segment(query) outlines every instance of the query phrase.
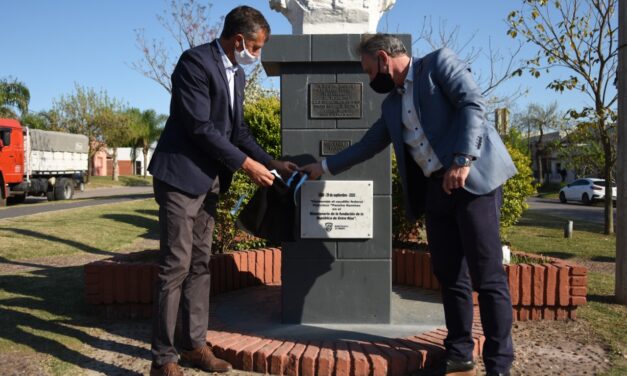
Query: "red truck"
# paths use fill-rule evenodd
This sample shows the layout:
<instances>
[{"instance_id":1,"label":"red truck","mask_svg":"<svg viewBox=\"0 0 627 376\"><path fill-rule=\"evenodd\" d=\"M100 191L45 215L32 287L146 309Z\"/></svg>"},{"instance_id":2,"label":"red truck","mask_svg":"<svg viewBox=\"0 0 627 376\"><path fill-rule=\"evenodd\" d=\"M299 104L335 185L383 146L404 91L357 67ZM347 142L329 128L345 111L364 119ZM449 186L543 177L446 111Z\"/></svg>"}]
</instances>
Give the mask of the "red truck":
<instances>
[{"instance_id":1,"label":"red truck","mask_svg":"<svg viewBox=\"0 0 627 376\"><path fill-rule=\"evenodd\" d=\"M88 163L88 137L81 135L32 129L22 126L17 120L9 119L0 119L0 206L5 206L9 202L18 203L23 202L27 195L40 196L45 196L50 200L58 200L71 199L76 188L82 189Z\"/></svg>"}]
</instances>

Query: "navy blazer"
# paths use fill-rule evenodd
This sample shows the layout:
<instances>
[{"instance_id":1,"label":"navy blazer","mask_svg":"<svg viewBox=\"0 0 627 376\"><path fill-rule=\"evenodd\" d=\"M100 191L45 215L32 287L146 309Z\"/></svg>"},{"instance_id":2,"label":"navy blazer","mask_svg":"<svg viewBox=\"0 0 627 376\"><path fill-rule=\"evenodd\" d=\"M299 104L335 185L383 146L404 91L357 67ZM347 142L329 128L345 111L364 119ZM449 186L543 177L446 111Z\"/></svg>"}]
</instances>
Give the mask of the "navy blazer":
<instances>
[{"instance_id":1,"label":"navy blazer","mask_svg":"<svg viewBox=\"0 0 627 376\"><path fill-rule=\"evenodd\" d=\"M418 117L426 136L443 166L448 169L451 165L455 154L467 154L475 158L464 188L471 193L481 195L491 192L517 173L516 169L506 148L496 130L486 119L484 101L480 89L472 77L468 64L459 59L452 50L444 48L435 51L419 59L414 59L413 67L414 73L413 98ZM358 143L327 159L327 165L331 174L336 174L372 157L383 150L392 142L396 154L399 172L402 181L407 212L409 218L416 218L423 214L426 194L426 178L406 148L402 134L402 105L401 96L395 89L384 100L382 106L382 115L366 133Z\"/></svg>"},{"instance_id":2,"label":"navy blazer","mask_svg":"<svg viewBox=\"0 0 627 376\"><path fill-rule=\"evenodd\" d=\"M156 178L189 194L198 195L208 192L216 176L220 177L221 192L225 192L230 185L233 173L240 168L247 156L267 166L272 158L256 142L243 118L243 98L245 82L245 75L242 68L238 69L235 78L235 102L231 111L228 81L218 45L218 39L214 41L185 51L180 58L171 77L172 83L172 92L169 117L151 160L148 170Z\"/></svg>"}]
</instances>

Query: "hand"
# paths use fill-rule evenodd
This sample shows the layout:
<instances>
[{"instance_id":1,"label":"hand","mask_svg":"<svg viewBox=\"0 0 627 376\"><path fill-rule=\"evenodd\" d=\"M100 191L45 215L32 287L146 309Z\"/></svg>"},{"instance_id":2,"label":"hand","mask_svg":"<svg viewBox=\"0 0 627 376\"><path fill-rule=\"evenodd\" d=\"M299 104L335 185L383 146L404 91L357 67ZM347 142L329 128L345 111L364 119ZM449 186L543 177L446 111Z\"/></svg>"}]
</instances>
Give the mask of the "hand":
<instances>
[{"instance_id":1,"label":"hand","mask_svg":"<svg viewBox=\"0 0 627 376\"><path fill-rule=\"evenodd\" d=\"M242 168L254 183L260 186L265 187L271 186L275 177L266 167L259 163L248 157L247 157L242 165Z\"/></svg>"},{"instance_id":2,"label":"hand","mask_svg":"<svg viewBox=\"0 0 627 376\"><path fill-rule=\"evenodd\" d=\"M293 172L298 170L300 168L296 164L288 161L273 160L269 162L269 168L274 169L285 179L289 178Z\"/></svg>"},{"instance_id":3,"label":"hand","mask_svg":"<svg viewBox=\"0 0 627 376\"><path fill-rule=\"evenodd\" d=\"M304 172L308 174L309 178L309 180L315 180L317 179L324 174L324 170L323 170L321 162L317 162L315 163L310 164L300 167L299 170L300 172Z\"/></svg>"},{"instance_id":4,"label":"hand","mask_svg":"<svg viewBox=\"0 0 627 376\"><path fill-rule=\"evenodd\" d=\"M463 188L468 175L470 170L470 166L458 166L453 164L445 174L443 178L442 188L446 193L450 195L454 189Z\"/></svg>"}]
</instances>

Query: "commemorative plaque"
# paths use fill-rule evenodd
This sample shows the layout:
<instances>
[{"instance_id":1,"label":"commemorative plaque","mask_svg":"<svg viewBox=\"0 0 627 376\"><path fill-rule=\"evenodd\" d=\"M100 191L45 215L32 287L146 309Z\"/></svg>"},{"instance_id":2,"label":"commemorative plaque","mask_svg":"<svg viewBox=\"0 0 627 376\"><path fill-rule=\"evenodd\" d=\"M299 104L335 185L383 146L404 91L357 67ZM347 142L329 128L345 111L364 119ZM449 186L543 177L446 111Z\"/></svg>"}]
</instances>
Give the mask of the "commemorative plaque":
<instances>
[{"instance_id":1,"label":"commemorative plaque","mask_svg":"<svg viewBox=\"0 0 627 376\"><path fill-rule=\"evenodd\" d=\"M309 83L310 112L310 118L316 119L317 118L337 118L358 119L362 117L362 101L363 83Z\"/></svg>"},{"instance_id":2,"label":"commemorative plaque","mask_svg":"<svg viewBox=\"0 0 627 376\"><path fill-rule=\"evenodd\" d=\"M373 181L308 181L301 187L301 238L318 239L371 239L373 232Z\"/></svg>"}]
</instances>

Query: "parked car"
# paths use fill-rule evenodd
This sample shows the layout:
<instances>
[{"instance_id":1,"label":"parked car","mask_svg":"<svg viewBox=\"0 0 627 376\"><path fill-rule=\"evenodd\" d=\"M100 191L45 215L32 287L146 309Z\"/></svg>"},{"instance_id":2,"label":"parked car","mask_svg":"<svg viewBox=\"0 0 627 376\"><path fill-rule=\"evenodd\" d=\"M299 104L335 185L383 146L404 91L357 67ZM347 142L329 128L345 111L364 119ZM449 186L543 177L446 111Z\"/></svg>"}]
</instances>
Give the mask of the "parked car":
<instances>
[{"instance_id":1,"label":"parked car","mask_svg":"<svg viewBox=\"0 0 627 376\"><path fill-rule=\"evenodd\" d=\"M561 189L559 194L559 198L562 203L565 203L569 200L580 201L587 205L597 201L602 201L605 197L605 180L596 178L583 178L574 181ZM612 196L613 200L616 200L617 192L616 184L612 184Z\"/></svg>"}]
</instances>

